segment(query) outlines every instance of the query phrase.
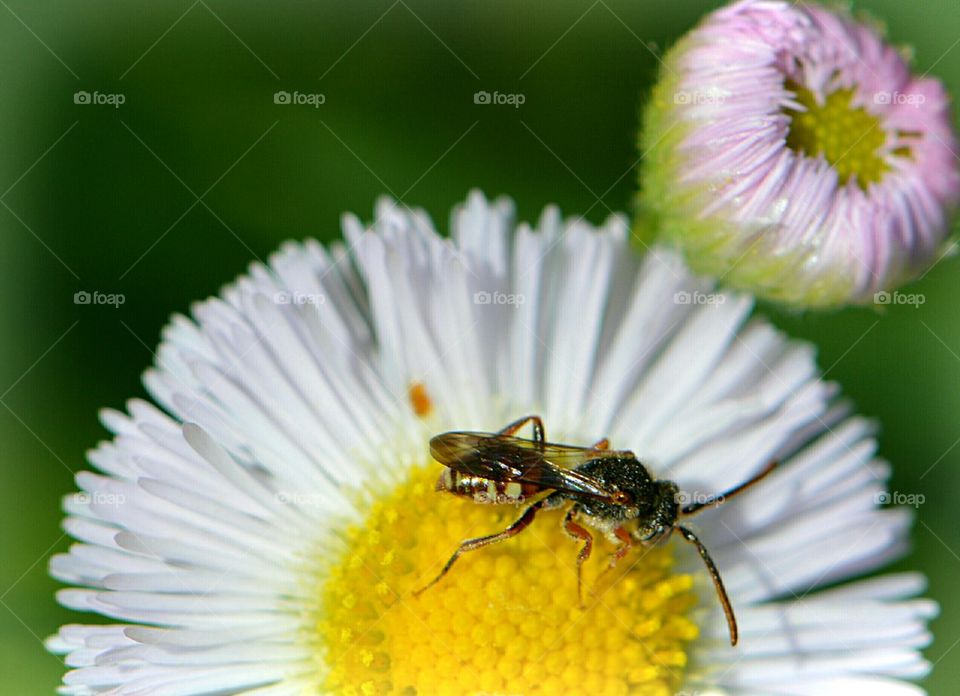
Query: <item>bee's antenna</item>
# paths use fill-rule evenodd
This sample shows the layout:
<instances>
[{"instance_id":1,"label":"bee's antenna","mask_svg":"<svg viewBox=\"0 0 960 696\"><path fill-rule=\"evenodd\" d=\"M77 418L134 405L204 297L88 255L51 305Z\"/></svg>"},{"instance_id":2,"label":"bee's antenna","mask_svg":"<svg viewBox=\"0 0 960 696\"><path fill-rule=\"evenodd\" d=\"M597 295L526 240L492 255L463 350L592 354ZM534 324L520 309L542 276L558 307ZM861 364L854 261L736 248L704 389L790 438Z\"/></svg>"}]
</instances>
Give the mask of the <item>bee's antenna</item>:
<instances>
[{"instance_id":1,"label":"bee's antenna","mask_svg":"<svg viewBox=\"0 0 960 696\"><path fill-rule=\"evenodd\" d=\"M779 463L776 459L769 463L759 472L751 478L735 487L723 493L711 496L700 502L690 504L681 509L681 515L688 516L696 513L704 508L721 504L730 498L744 491L760 481L775 469Z\"/></svg>"},{"instance_id":2,"label":"bee's antenna","mask_svg":"<svg viewBox=\"0 0 960 696\"><path fill-rule=\"evenodd\" d=\"M695 545L710 574L714 584L728 624L731 645L736 646L738 639L738 629L733 609L718 570L706 548L695 534L684 526L675 527L687 541Z\"/></svg>"}]
</instances>

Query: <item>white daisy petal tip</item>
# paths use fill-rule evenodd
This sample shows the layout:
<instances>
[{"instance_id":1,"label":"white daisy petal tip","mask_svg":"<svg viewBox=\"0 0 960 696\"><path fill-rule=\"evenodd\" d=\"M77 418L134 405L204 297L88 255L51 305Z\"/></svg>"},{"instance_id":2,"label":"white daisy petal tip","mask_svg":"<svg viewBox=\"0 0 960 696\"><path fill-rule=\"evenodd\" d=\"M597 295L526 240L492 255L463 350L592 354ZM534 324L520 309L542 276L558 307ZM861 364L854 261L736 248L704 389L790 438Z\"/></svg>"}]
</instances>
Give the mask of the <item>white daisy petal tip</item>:
<instances>
[{"instance_id":1,"label":"white daisy petal tip","mask_svg":"<svg viewBox=\"0 0 960 696\"><path fill-rule=\"evenodd\" d=\"M921 275L954 247L947 239L960 195L960 169L947 92L935 78L912 75L904 56L885 41L877 27L857 20L841 9L816 4L760 0L739 0L710 14L665 55L660 80L646 106L639 150L644 153L637 230L642 239L662 238L679 247L693 268L767 299L804 309L916 301L916 296L895 293L900 285Z\"/></svg>"},{"instance_id":2,"label":"white daisy petal tip","mask_svg":"<svg viewBox=\"0 0 960 696\"><path fill-rule=\"evenodd\" d=\"M138 399L101 417L115 437L90 452L94 472L77 475L80 493L67 499L65 528L79 542L51 561L51 572L70 586L56 595L63 606L112 618L114 625L66 625L46 645L70 666L61 691L72 694L221 694L537 692L823 694L859 686L906 693L928 668L922 657L936 603L921 598L925 581L919 572L851 581L904 551L910 519L877 503L888 473L878 463L871 424L842 406L833 387L820 380L812 352L754 316L750 296L718 291L690 274L674 251L657 246L641 259L627 252L626 222L617 216L597 230L548 208L536 226L515 223L512 203L473 192L451 215L450 238L440 237L424 213L381 201L373 224L344 218L344 245L290 244L168 328L145 383L161 409ZM551 440L585 446L607 435L614 447L634 450L655 477L671 479L691 495L718 493L754 475L773 459L782 464L759 485L690 521L722 574L739 622L741 642L732 649L716 595L697 553L681 541L639 550L607 575L604 554L613 548L601 535L583 574L589 603L578 609L575 554L556 511L542 511L530 532L466 556L438 585L414 597L463 538L504 528L520 512L511 506L482 506L433 489L441 467L429 459L428 438L446 430L493 430L532 412L541 415Z\"/></svg>"}]
</instances>

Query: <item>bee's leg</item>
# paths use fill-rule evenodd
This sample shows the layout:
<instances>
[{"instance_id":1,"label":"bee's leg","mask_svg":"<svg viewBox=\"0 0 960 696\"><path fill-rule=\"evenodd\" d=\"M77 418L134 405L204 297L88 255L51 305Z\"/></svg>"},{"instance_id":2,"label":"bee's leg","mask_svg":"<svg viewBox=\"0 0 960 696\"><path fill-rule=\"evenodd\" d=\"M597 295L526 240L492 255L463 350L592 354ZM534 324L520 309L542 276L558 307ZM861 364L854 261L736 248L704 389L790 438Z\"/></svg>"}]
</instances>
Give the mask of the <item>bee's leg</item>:
<instances>
[{"instance_id":1,"label":"bee's leg","mask_svg":"<svg viewBox=\"0 0 960 696\"><path fill-rule=\"evenodd\" d=\"M583 607L582 594L582 565L591 555L593 543L593 537L586 529L573 520L576 511L576 507L572 507L567 513L564 519L564 529L571 537L583 540L584 543L578 555L577 560L578 598L581 608Z\"/></svg>"},{"instance_id":2,"label":"bee's leg","mask_svg":"<svg viewBox=\"0 0 960 696\"><path fill-rule=\"evenodd\" d=\"M598 577L595 584L598 585L602 579L606 574L614 569L619 561L627 555L634 545L633 540L628 531L622 527L618 527L614 530L614 534L621 543L617 547L612 555L608 566Z\"/></svg>"},{"instance_id":3,"label":"bee's leg","mask_svg":"<svg viewBox=\"0 0 960 696\"><path fill-rule=\"evenodd\" d=\"M774 460L766 465L763 469L754 476L746 481L723 493L711 496L701 502L694 503L686 506L681 509L681 515L688 516L694 514L706 507L718 505L723 503L730 498L744 491L761 480L778 466L778 461Z\"/></svg>"},{"instance_id":4,"label":"bee's leg","mask_svg":"<svg viewBox=\"0 0 960 696\"><path fill-rule=\"evenodd\" d=\"M602 439L593 444L590 449L595 450L608 450L610 446L609 438L602 438Z\"/></svg>"},{"instance_id":5,"label":"bee's leg","mask_svg":"<svg viewBox=\"0 0 960 696\"><path fill-rule=\"evenodd\" d=\"M614 568L618 562L627 555L633 546L633 541L629 533L622 527L618 527L614 530L614 534L621 543L616 549L610 561L610 568Z\"/></svg>"},{"instance_id":6,"label":"bee's leg","mask_svg":"<svg viewBox=\"0 0 960 696\"><path fill-rule=\"evenodd\" d=\"M414 596L418 596L423 592L437 583L451 568L462 553L475 550L491 544L506 540L520 533L533 522L537 512L546 505L549 498L539 500L526 508L519 518L503 531L491 535L470 539L463 541L447 562L438 575L429 583L419 590L414 591Z\"/></svg>"},{"instance_id":7,"label":"bee's leg","mask_svg":"<svg viewBox=\"0 0 960 696\"><path fill-rule=\"evenodd\" d=\"M509 424L500 430L497 434L506 435L513 435L529 422L533 424L533 441L540 443L545 443L545 432L542 420L538 415L530 415L519 419Z\"/></svg>"}]
</instances>

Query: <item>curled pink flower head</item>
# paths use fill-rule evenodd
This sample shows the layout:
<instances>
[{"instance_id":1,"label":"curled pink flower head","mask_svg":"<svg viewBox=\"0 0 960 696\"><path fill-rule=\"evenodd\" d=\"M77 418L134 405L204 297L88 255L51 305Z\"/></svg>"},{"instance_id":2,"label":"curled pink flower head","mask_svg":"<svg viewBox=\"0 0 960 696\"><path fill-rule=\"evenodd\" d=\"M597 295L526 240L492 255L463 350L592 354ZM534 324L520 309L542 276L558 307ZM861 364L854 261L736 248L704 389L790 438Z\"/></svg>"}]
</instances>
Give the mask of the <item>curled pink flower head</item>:
<instances>
[{"instance_id":1,"label":"curled pink flower head","mask_svg":"<svg viewBox=\"0 0 960 696\"><path fill-rule=\"evenodd\" d=\"M660 80L645 111L640 144L643 157L639 233L673 240L694 269L764 297L800 307L825 307L867 302L924 272L944 250L952 212L960 198L957 145L950 119L948 96L938 80L912 74L903 54L883 40L877 28L823 7L770 0L744 0L714 12L665 55Z\"/></svg>"}]
</instances>

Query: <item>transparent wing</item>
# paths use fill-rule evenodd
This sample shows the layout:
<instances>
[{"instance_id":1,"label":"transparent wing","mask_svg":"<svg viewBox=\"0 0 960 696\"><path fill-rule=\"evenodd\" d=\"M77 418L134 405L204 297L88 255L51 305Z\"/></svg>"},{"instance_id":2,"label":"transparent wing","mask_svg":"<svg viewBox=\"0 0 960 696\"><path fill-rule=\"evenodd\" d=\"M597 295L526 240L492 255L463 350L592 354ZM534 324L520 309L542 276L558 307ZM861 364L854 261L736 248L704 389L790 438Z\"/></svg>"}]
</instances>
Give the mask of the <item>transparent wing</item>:
<instances>
[{"instance_id":1,"label":"transparent wing","mask_svg":"<svg viewBox=\"0 0 960 696\"><path fill-rule=\"evenodd\" d=\"M471 432L447 432L432 438L430 442L431 455L440 463L454 470L473 476L508 481L518 480L524 470L533 465L538 457L535 452L500 443L500 436L491 433Z\"/></svg>"},{"instance_id":2,"label":"transparent wing","mask_svg":"<svg viewBox=\"0 0 960 696\"><path fill-rule=\"evenodd\" d=\"M632 456L629 452L590 449L551 443L540 443L526 439L492 433L474 432L447 432L431 439L431 453L435 459L446 466L465 474L496 480L530 483L545 489L551 489L581 494L604 499L611 499L612 495L601 482L574 470L576 466L593 459Z\"/></svg>"}]
</instances>

